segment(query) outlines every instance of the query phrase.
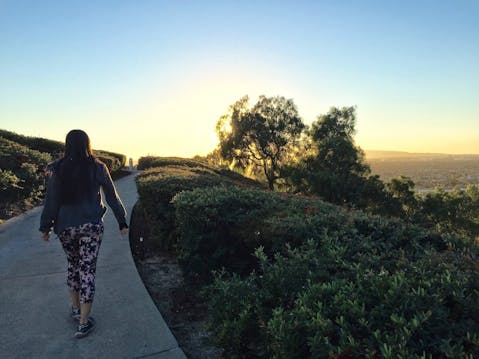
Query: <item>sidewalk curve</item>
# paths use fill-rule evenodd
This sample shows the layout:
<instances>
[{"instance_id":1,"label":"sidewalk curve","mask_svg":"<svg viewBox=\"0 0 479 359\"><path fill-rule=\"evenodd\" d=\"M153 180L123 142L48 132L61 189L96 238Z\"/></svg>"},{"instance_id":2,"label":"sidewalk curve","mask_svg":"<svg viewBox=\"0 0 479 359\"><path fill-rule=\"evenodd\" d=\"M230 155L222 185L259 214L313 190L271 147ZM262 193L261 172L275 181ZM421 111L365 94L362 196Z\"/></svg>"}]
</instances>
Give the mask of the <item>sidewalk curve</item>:
<instances>
[{"instance_id":1,"label":"sidewalk curve","mask_svg":"<svg viewBox=\"0 0 479 359\"><path fill-rule=\"evenodd\" d=\"M131 254L128 238L120 236L117 224L110 209L105 217L105 230L97 265L96 293L91 315L97 320L97 326L91 336L77 340L73 336L77 324L69 317L70 305L66 283L66 259L58 239L53 235L48 243L41 240L38 231L41 206L0 225L0 354L1 358L121 359L149 358L154 359L187 359L152 301L138 274ZM138 197L133 174L118 180L115 184L129 214Z\"/></svg>"}]
</instances>

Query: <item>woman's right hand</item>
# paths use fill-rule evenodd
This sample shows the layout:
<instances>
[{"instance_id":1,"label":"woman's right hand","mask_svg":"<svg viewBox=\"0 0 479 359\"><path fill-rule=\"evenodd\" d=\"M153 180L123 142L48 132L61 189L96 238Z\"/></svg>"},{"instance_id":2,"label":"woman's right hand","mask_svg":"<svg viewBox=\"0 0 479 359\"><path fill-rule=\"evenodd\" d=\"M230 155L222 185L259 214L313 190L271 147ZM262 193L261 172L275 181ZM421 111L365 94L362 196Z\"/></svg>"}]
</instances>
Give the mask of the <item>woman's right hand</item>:
<instances>
[{"instance_id":1,"label":"woman's right hand","mask_svg":"<svg viewBox=\"0 0 479 359\"><path fill-rule=\"evenodd\" d=\"M41 238L45 241L49 241L50 233L48 232L41 232Z\"/></svg>"},{"instance_id":2,"label":"woman's right hand","mask_svg":"<svg viewBox=\"0 0 479 359\"><path fill-rule=\"evenodd\" d=\"M124 236L128 234L128 228L124 228L120 230L121 235Z\"/></svg>"}]
</instances>

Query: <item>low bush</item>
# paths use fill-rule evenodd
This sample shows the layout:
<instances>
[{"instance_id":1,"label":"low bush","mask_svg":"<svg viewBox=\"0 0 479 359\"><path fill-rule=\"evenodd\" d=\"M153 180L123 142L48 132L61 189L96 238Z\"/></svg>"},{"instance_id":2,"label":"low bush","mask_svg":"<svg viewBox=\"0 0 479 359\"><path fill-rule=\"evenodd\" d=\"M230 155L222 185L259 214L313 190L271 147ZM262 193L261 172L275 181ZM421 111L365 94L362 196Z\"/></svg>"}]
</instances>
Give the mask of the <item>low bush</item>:
<instances>
[{"instance_id":1,"label":"low bush","mask_svg":"<svg viewBox=\"0 0 479 359\"><path fill-rule=\"evenodd\" d=\"M102 151L94 151L94 155L107 166L109 170L112 174L116 172L117 172L123 168L123 166L118 158L113 156L109 155Z\"/></svg>"},{"instance_id":2,"label":"low bush","mask_svg":"<svg viewBox=\"0 0 479 359\"><path fill-rule=\"evenodd\" d=\"M411 250L411 255L422 255L423 251L430 247L441 249L447 247L444 238L415 226L405 225L397 220L389 220L376 216L369 216L359 212L350 212L317 199L281 195L257 189L235 187L231 188L209 187L179 193L174 199L179 237L178 253L186 275L195 277L207 283L213 270L218 270L223 267L230 271L243 275L255 269L252 253L261 244L269 257L276 253L284 253L287 246L298 247L310 239L317 240L326 234L342 239L349 253L356 255L366 255L365 260L376 261L375 253L395 256L398 249Z\"/></svg>"},{"instance_id":3,"label":"low bush","mask_svg":"<svg viewBox=\"0 0 479 359\"><path fill-rule=\"evenodd\" d=\"M217 174L213 170L200 167L178 166L166 166L150 169L138 175L136 179L137 187L141 206L150 229L149 237L149 246L153 248L166 249L173 249L177 243L176 234L175 211L171 201L176 194L182 191L189 190L199 187L208 187L222 185L232 185L232 181L225 177Z\"/></svg>"},{"instance_id":4,"label":"low bush","mask_svg":"<svg viewBox=\"0 0 479 359\"><path fill-rule=\"evenodd\" d=\"M188 279L207 284L213 270L217 273L207 290L210 303L210 326L218 341L231 358L321 358L326 357L349 358L379 358L462 357L477 355L479 348L479 308L476 303L479 298L478 244L456 236L443 235L403 222L346 210L314 199L280 195L255 189L241 188L208 187L180 193L174 198L179 236L178 249L181 264Z\"/></svg>"},{"instance_id":5,"label":"low bush","mask_svg":"<svg viewBox=\"0 0 479 359\"><path fill-rule=\"evenodd\" d=\"M166 157L150 156L146 156L139 159L137 168L140 170L145 170L150 168L170 166L179 166L188 167L199 168L212 169L208 165L198 160L176 157Z\"/></svg>"},{"instance_id":6,"label":"low bush","mask_svg":"<svg viewBox=\"0 0 479 359\"><path fill-rule=\"evenodd\" d=\"M372 267L358 259L337 256L337 250L330 251L330 240L321 245L312 241L302 246L270 260L260 248L256 253L261 269L242 279L234 274L218 274L209 289L210 305L210 327L221 346L225 348L230 358L473 358L479 354L479 309L477 305L479 282L477 263L461 253L441 253L433 250L414 262L398 257L395 271L387 271L379 262ZM454 256L459 265L455 265L444 256Z\"/></svg>"},{"instance_id":7,"label":"low bush","mask_svg":"<svg viewBox=\"0 0 479 359\"><path fill-rule=\"evenodd\" d=\"M139 208L145 215L149 230L148 241L146 245L150 248L165 249L176 249L178 238L176 228L175 208L171 202L174 196L178 193L199 188L205 188L217 186L230 187L234 185L262 187L259 183L228 170L218 170L192 160L179 158L143 157L138 161L144 165L155 163L157 167L147 169L136 177L136 181L139 197Z\"/></svg>"},{"instance_id":8,"label":"low bush","mask_svg":"<svg viewBox=\"0 0 479 359\"><path fill-rule=\"evenodd\" d=\"M102 160L109 168L111 172L116 172L122 169L126 164L126 156L122 154L107 151L101 150L96 150L95 149L94 154ZM111 163L106 163L109 162Z\"/></svg>"},{"instance_id":9,"label":"low bush","mask_svg":"<svg viewBox=\"0 0 479 359\"><path fill-rule=\"evenodd\" d=\"M191 280L207 281L210 276L212 270L224 267L235 272L243 274L248 273L254 268L254 259L251 253L267 239L262 232L261 219L267 217L270 213L281 206L281 198L277 196L272 196L269 192L251 189L240 190L239 188L230 186L229 188L219 187L197 188L191 191L186 191L179 193L174 197L173 202L176 208L176 221L178 228L178 248L179 259L186 277Z\"/></svg>"},{"instance_id":10,"label":"low bush","mask_svg":"<svg viewBox=\"0 0 479 359\"><path fill-rule=\"evenodd\" d=\"M63 154L64 150L64 143L57 141L37 137L33 137L25 136L12 132L0 129L0 136L6 139L10 140L27 147L27 148L41 152L50 154L54 159L59 157Z\"/></svg>"},{"instance_id":11,"label":"low bush","mask_svg":"<svg viewBox=\"0 0 479 359\"><path fill-rule=\"evenodd\" d=\"M0 136L0 218L5 218L9 217L11 209L10 207L16 203L27 201L34 203L40 199L45 187L44 169L51 160L51 155L33 150Z\"/></svg>"}]
</instances>

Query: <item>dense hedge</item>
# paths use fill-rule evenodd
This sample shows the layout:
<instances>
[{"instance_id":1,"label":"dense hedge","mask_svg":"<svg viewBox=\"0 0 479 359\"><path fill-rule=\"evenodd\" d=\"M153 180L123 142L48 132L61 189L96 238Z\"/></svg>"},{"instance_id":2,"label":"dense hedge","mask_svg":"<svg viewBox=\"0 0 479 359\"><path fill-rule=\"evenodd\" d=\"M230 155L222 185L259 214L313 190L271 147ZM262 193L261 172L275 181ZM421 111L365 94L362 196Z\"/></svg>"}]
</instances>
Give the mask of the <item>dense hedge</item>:
<instances>
[{"instance_id":1,"label":"dense hedge","mask_svg":"<svg viewBox=\"0 0 479 359\"><path fill-rule=\"evenodd\" d=\"M37 137L33 137L25 136L12 132L0 129L0 136L6 139L10 140L34 150L41 152L50 154L54 159L59 157L63 154L64 150L64 143L57 141Z\"/></svg>"},{"instance_id":2,"label":"dense hedge","mask_svg":"<svg viewBox=\"0 0 479 359\"><path fill-rule=\"evenodd\" d=\"M389 358L462 357L479 355L479 269L477 243L461 238L438 234L400 221L348 211L313 199L289 197L259 190L239 188L210 187L180 193L174 199L179 235L178 246L181 262L188 277L207 281L211 270L226 269L217 275L209 288L211 327L218 341L226 350L230 358Z\"/></svg>"},{"instance_id":3,"label":"dense hedge","mask_svg":"<svg viewBox=\"0 0 479 359\"><path fill-rule=\"evenodd\" d=\"M94 155L106 165L112 174L121 170L124 166L125 159L121 160L120 160L118 156L113 156L108 153L103 151L95 150Z\"/></svg>"},{"instance_id":4,"label":"dense hedge","mask_svg":"<svg viewBox=\"0 0 479 359\"><path fill-rule=\"evenodd\" d=\"M174 208L170 202L174 195L179 192L197 187L219 185L225 182L223 178L210 171L201 168L175 166L171 167L164 167L151 169L137 176L136 180L141 207L147 215L146 219L149 224L150 230L149 241L148 245L154 244L158 248L171 248L175 245L176 237L174 215Z\"/></svg>"},{"instance_id":5,"label":"dense hedge","mask_svg":"<svg viewBox=\"0 0 479 359\"><path fill-rule=\"evenodd\" d=\"M116 172L122 169L126 164L126 156L122 154L107 151L101 150L94 150L94 155L96 156L103 162L108 166L111 172Z\"/></svg>"},{"instance_id":6,"label":"dense hedge","mask_svg":"<svg viewBox=\"0 0 479 359\"><path fill-rule=\"evenodd\" d=\"M202 168L211 169L209 166L202 162L187 158L173 157L144 156L139 159L137 168L140 170L145 170L150 168L170 166L178 166L198 168Z\"/></svg>"},{"instance_id":7,"label":"dense hedge","mask_svg":"<svg viewBox=\"0 0 479 359\"><path fill-rule=\"evenodd\" d=\"M227 174L224 172L219 172L205 166L193 167L189 161L185 161L186 165L166 165L162 167L152 168L138 175L136 179L139 197L139 205L146 215L146 220L150 230L148 246L155 248L171 249L176 246L177 238L176 233L175 212L171 201L176 194L183 191L201 187L222 186L230 186L235 184L258 185L256 182L234 174ZM164 163L170 163L166 159ZM179 160L174 163L182 163Z\"/></svg>"},{"instance_id":8,"label":"dense hedge","mask_svg":"<svg viewBox=\"0 0 479 359\"><path fill-rule=\"evenodd\" d=\"M51 155L33 150L7 139L0 137L0 218L5 218L9 217L12 205L17 202L30 201L34 204L41 196L44 189L44 177L43 172L45 167L51 160Z\"/></svg>"},{"instance_id":9,"label":"dense hedge","mask_svg":"<svg viewBox=\"0 0 479 359\"><path fill-rule=\"evenodd\" d=\"M179 233L179 249L187 273L194 273L207 280L211 271L220 269L223 265L226 269L242 274L251 269L252 254L258 246L262 246L267 254L284 253L287 246L297 247L304 244L307 240L320 238L326 233L354 241L351 250L355 251L360 250L363 245L371 245L361 241L365 237L370 241L370 235L374 240L375 250L395 256L395 247L407 250L408 246L415 245L424 250L429 246L439 249L445 249L444 237L414 226L404 224L398 220L387 219L377 216L369 216L359 212L352 212L316 199L281 195L256 189L209 187L180 193L173 198L176 209L176 222ZM409 255L420 253L414 246L414 251L408 251ZM378 258L367 256L374 262Z\"/></svg>"}]
</instances>

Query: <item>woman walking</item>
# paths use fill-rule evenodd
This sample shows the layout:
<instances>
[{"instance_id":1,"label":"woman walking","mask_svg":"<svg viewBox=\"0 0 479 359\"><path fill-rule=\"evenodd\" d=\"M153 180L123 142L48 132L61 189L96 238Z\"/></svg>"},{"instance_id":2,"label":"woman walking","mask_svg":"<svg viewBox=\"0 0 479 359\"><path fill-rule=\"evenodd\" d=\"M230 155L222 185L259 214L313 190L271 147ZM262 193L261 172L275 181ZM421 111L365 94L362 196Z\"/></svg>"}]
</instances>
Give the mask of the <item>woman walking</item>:
<instances>
[{"instance_id":1,"label":"woman walking","mask_svg":"<svg viewBox=\"0 0 479 359\"><path fill-rule=\"evenodd\" d=\"M96 264L103 233L103 217L107 209L103 204L100 192L102 187L107 202L118 222L121 234L126 235L128 227L125 217L126 213L123 205L116 191L107 167L93 155L89 138L85 132L80 130L71 130L66 137L64 157L52 163L48 167L51 175L48 181L47 192L41 217L40 230L43 241L48 241L52 227L58 236L67 257L68 265L67 283L72 303L71 316L80 323L74 337L81 338L89 334L95 327L95 322L90 313L95 291L95 282Z\"/></svg>"}]
</instances>

